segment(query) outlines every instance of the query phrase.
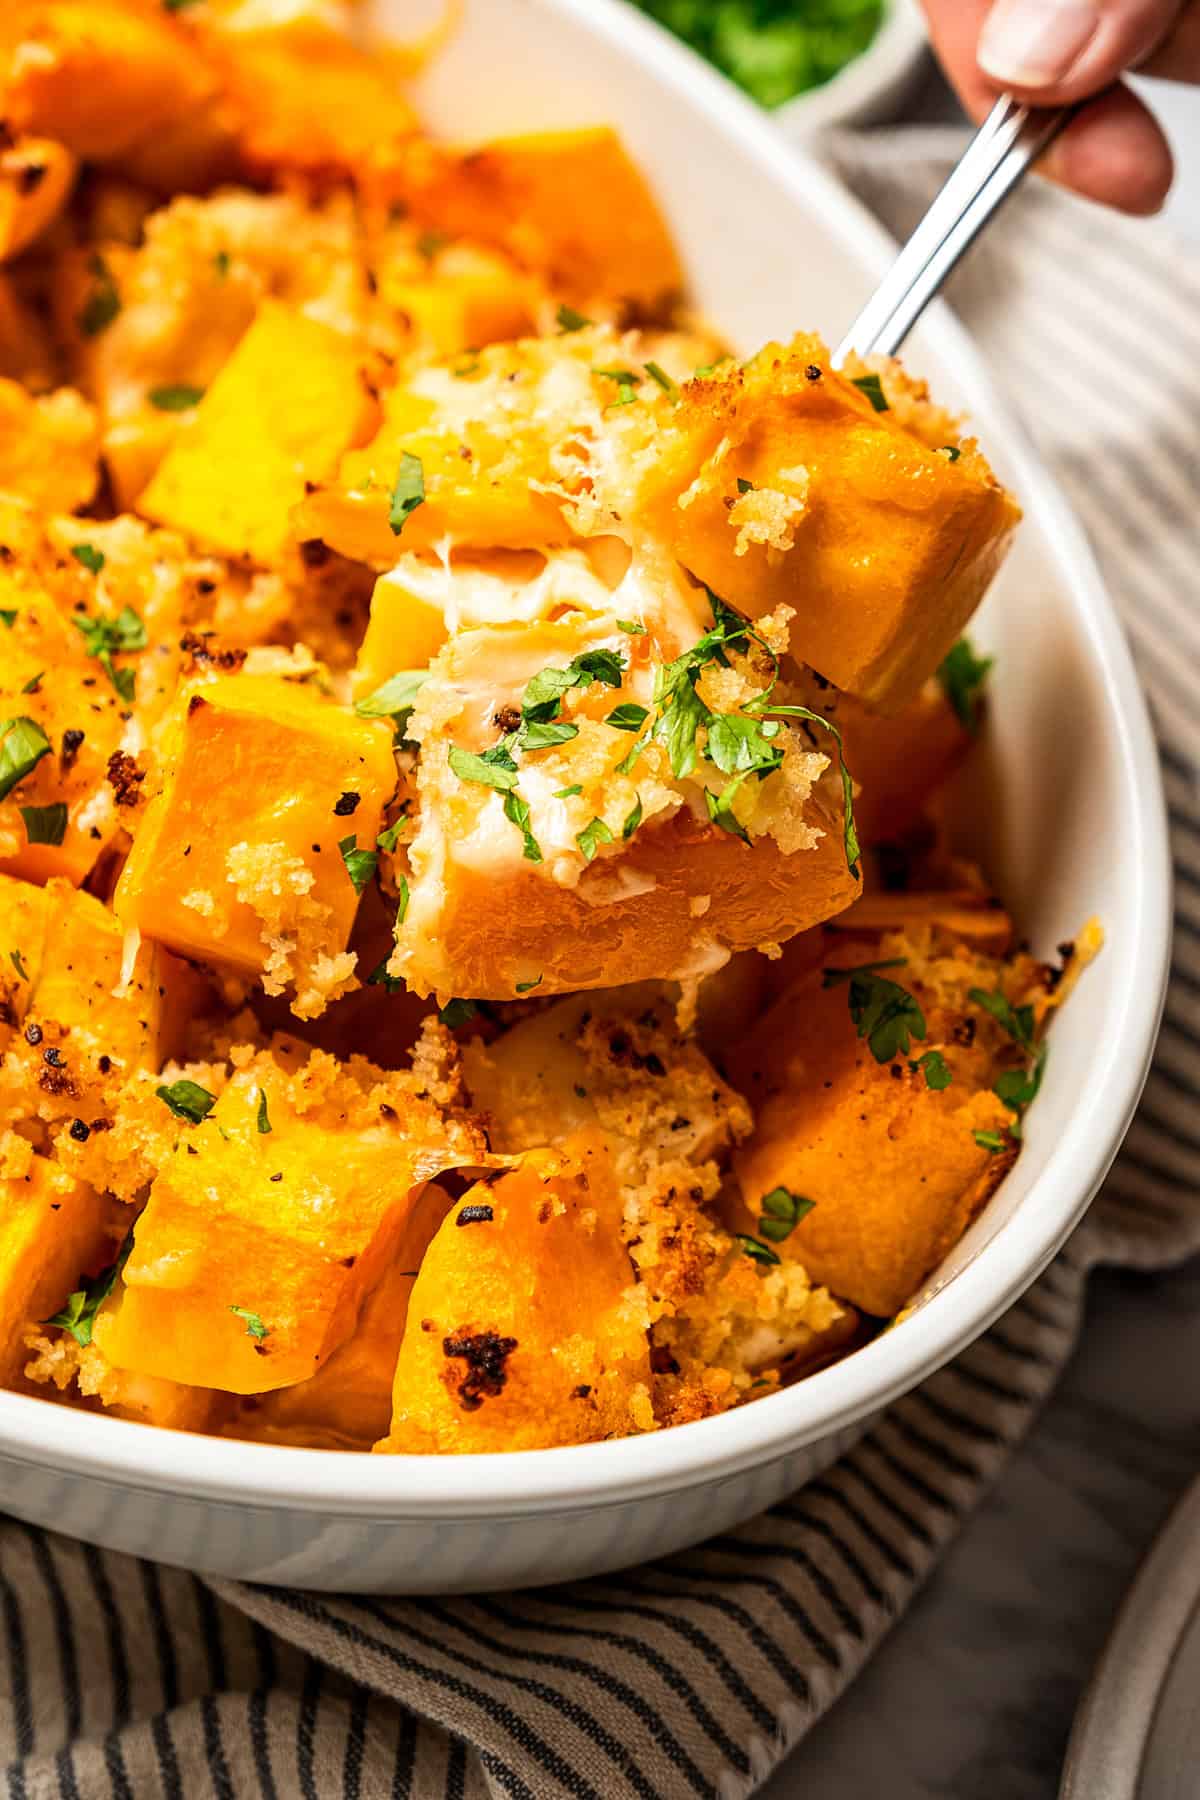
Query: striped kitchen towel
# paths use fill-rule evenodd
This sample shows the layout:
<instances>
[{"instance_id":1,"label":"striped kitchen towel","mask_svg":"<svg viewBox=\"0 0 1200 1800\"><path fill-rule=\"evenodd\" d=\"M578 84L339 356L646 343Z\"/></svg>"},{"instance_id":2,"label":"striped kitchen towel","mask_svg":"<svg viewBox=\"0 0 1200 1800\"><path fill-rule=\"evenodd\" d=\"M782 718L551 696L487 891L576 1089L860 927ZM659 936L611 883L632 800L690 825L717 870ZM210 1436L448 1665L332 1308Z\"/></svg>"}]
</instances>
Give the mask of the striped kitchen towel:
<instances>
[{"instance_id":1,"label":"striped kitchen towel","mask_svg":"<svg viewBox=\"0 0 1200 1800\"><path fill-rule=\"evenodd\" d=\"M1200 408L1200 254L1173 243L1160 227L1120 221L1032 184L974 254L953 295L1092 533L1125 618L1158 719L1174 828L1179 904L1174 976L1158 1058L1129 1141L1089 1218L1031 1292L969 1352L903 1401L831 1472L741 1530L652 1566L561 1589L448 1601L336 1598L210 1583L8 1523L0 1527L0 1754L13 1800L143 1796L229 1797L501 1796L663 1800L749 1794L841 1692L906 1606L1035 1417L1068 1357L1079 1328L1087 1271L1099 1262L1160 1269L1200 1249L1200 1141L1194 1119L1200 1091L1200 621L1195 530ZM849 181L900 235L909 229L942 177L956 143L939 132L839 140L833 151Z\"/></svg>"}]
</instances>

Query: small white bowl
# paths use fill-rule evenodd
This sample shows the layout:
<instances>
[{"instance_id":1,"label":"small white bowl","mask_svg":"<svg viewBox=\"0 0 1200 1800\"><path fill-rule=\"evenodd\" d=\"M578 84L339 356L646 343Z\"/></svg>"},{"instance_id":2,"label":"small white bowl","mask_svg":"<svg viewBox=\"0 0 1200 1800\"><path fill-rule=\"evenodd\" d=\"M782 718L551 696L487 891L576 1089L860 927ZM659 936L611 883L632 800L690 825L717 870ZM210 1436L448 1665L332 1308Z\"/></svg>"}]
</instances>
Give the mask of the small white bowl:
<instances>
[{"instance_id":1,"label":"small white bowl","mask_svg":"<svg viewBox=\"0 0 1200 1800\"><path fill-rule=\"evenodd\" d=\"M997 659L992 720L975 808L989 864L1037 947L1046 950L1098 913L1109 941L1057 1022L1045 1079L1019 1163L901 1326L811 1379L733 1413L649 1436L564 1449L467 1457L357 1457L179 1435L0 1393L0 1505L13 1514L104 1545L213 1573L297 1586L400 1592L468 1591L587 1576L673 1551L750 1517L826 1467L889 1402L943 1365L1011 1305L1054 1255L1098 1188L1133 1114L1156 1034L1168 961L1170 872L1157 754L1125 640L1084 538L1052 481L1007 413L962 329L935 308L912 345L911 364L931 374L940 396L970 412L991 458L1027 507L1017 547L974 629ZM704 310L746 348L805 324L835 338L857 311L892 254L885 234L817 163L790 148L758 109L641 16L613 0L466 0L462 29L422 82L421 103L435 128L476 139L507 130L611 121L654 179ZM401 29L407 0L380 0L379 19Z\"/></svg>"},{"instance_id":2,"label":"small white bowl","mask_svg":"<svg viewBox=\"0 0 1200 1800\"><path fill-rule=\"evenodd\" d=\"M806 141L827 128L878 123L895 118L904 99L915 84L927 57L928 40L924 20L916 0L885 0L885 12L878 31L870 45L828 82L780 106L769 115L792 141Z\"/></svg>"}]
</instances>

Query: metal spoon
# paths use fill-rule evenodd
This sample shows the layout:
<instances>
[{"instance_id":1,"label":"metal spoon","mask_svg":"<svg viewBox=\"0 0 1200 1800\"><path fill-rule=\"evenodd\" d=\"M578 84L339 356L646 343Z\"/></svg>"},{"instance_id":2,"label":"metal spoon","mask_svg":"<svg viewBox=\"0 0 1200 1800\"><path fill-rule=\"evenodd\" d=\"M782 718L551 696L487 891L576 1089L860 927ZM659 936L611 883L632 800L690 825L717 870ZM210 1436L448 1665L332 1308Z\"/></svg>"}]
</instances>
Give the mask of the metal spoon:
<instances>
[{"instance_id":1,"label":"metal spoon","mask_svg":"<svg viewBox=\"0 0 1200 1800\"><path fill-rule=\"evenodd\" d=\"M849 352L895 354L962 256L1034 162L1074 116L1078 108L1031 109L1007 95L998 100L925 215L900 252L890 270L841 343L834 359L840 364Z\"/></svg>"}]
</instances>

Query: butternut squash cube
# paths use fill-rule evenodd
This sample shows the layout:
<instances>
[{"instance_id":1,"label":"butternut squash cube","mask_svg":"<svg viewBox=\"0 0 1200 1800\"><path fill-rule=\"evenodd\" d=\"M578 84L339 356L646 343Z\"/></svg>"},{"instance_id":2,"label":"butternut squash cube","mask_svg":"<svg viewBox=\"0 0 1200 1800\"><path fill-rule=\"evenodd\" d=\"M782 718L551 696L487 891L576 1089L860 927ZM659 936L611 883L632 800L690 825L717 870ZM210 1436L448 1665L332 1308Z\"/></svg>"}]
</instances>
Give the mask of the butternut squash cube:
<instances>
[{"instance_id":1,"label":"butternut squash cube","mask_svg":"<svg viewBox=\"0 0 1200 1800\"><path fill-rule=\"evenodd\" d=\"M453 152L422 144L404 169L400 189L414 216L440 230L502 248L520 264L543 273L553 291L580 302L606 301L652 312L678 293L684 281L671 236L649 187L611 127L599 126L532 133L497 140L469 152Z\"/></svg>"},{"instance_id":2,"label":"butternut squash cube","mask_svg":"<svg viewBox=\"0 0 1200 1800\"><path fill-rule=\"evenodd\" d=\"M813 1279L872 1315L891 1317L911 1298L927 1274L957 1240L1012 1159L998 1149L1013 1115L990 1089L1001 1062L985 1014L966 999L970 987L994 988L1001 966L956 945L941 949L934 960L915 938L905 968L884 968L879 975L904 987L922 1009L928 1034L881 1063L857 1033L848 1002L848 979L825 987L819 966L795 982L728 1057L728 1069L756 1111L756 1133L734 1160L742 1200L740 1229L756 1234L764 1198L780 1187L813 1206L777 1247L780 1256L798 1258ZM827 955L826 965L845 969L902 955L908 941L891 938L867 946L857 942ZM931 1049L939 1052L952 1078L947 1087L932 1088L917 1060ZM956 1029L968 1016L980 1024L967 1043ZM977 1140L976 1132L995 1140L996 1150Z\"/></svg>"},{"instance_id":3,"label":"butternut squash cube","mask_svg":"<svg viewBox=\"0 0 1200 1800\"><path fill-rule=\"evenodd\" d=\"M742 369L733 365L685 386L674 424L645 480L642 507L647 519L689 569L730 604L753 618L792 605L791 651L834 684L884 711L897 711L914 698L957 638L1003 560L1020 512L971 441L935 447L922 435L928 415L948 434L957 427L893 366L854 380L835 369L821 340L802 336L786 349L770 345Z\"/></svg>"},{"instance_id":4,"label":"butternut squash cube","mask_svg":"<svg viewBox=\"0 0 1200 1800\"><path fill-rule=\"evenodd\" d=\"M470 245L452 244L436 253L416 272L411 263L425 263L419 252L410 251L408 256L385 257L375 272L381 301L401 314L418 342L439 355L461 355L464 372L469 372L472 352L489 343L523 337L535 333L537 308L541 297L536 284L507 259Z\"/></svg>"},{"instance_id":5,"label":"butternut squash cube","mask_svg":"<svg viewBox=\"0 0 1200 1800\"><path fill-rule=\"evenodd\" d=\"M236 675L188 683L164 738L161 776L113 899L118 918L150 938L194 958L261 975L268 992L279 993L294 980L310 1008L320 1012L326 994L351 973L353 958L342 958L360 898L341 844L350 837L360 851L371 853L396 779L389 724L360 718L302 686L272 677Z\"/></svg>"},{"instance_id":6,"label":"butternut squash cube","mask_svg":"<svg viewBox=\"0 0 1200 1800\"><path fill-rule=\"evenodd\" d=\"M75 389L62 388L46 395L33 395L15 381L0 379L0 490L46 510L70 513L84 506L93 498L99 477L99 424L92 408Z\"/></svg>"},{"instance_id":7,"label":"butternut squash cube","mask_svg":"<svg viewBox=\"0 0 1200 1800\"><path fill-rule=\"evenodd\" d=\"M861 841L868 844L899 840L916 822L967 755L973 741L936 680L928 680L902 710L889 718L869 709L849 696L839 696L831 712L843 734L847 763L861 791L855 801L855 816Z\"/></svg>"},{"instance_id":8,"label":"butternut squash cube","mask_svg":"<svg viewBox=\"0 0 1200 1800\"><path fill-rule=\"evenodd\" d=\"M61 212L73 185L78 167L77 160L65 146L50 139L24 137L0 152L0 262L8 261L26 249Z\"/></svg>"},{"instance_id":9,"label":"butternut squash cube","mask_svg":"<svg viewBox=\"0 0 1200 1800\"><path fill-rule=\"evenodd\" d=\"M0 27L0 68L6 117L13 129L55 139L81 159L110 161L205 106L216 92L216 79L195 54L187 37L165 9L123 0L10 0Z\"/></svg>"},{"instance_id":10,"label":"butternut squash cube","mask_svg":"<svg viewBox=\"0 0 1200 1800\"><path fill-rule=\"evenodd\" d=\"M178 1149L156 1179L138 1224L119 1305L97 1328L97 1341L109 1362L144 1374L243 1394L262 1393L309 1379L354 1333L362 1303L394 1258L416 1201L435 1174L484 1155L482 1134L434 1106L411 1075L386 1074L360 1059L343 1066L317 1051L306 1062L292 1043L239 1068L201 1125L182 1124Z\"/></svg>"},{"instance_id":11,"label":"butternut squash cube","mask_svg":"<svg viewBox=\"0 0 1200 1800\"><path fill-rule=\"evenodd\" d=\"M255 321L199 403L190 424L176 438L139 501L139 512L219 551L270 565L278 562L289 542L288 513L304 496L306 482L328 479L345 449L370 437L377 418L377 407L360 380L361 353L353 340L316 320L271 300L260 305Z\"/></svg>"},{"instance_id":12,"label":"butternut squash cube","mask_svg":"<svg viewBox=\"0 0 1200 1800\"><path fill-rule=\"evenodd\" d=\"M653 1427L647 1335L632 1294L634 1271L620 1235L621 1201L601 1139L584 1135L565 1144L562 1156L537 1151L497 1183L473 1187L446 1218L424 1259L414 1289L396 1371L392 1430L376 1449L393 1453L462 1453L543 1448L623 1435Z\"/></svg>"},{"instance_id":13,"label":"butternut squash cube","mask_svg":"<svg viewBox=\"0 0 1200 1800\"><path fill-rule=\"evenodd\" d=\"M47 932L53 904L52 896L45 890L8 875L0 874L0 1050L24 1021L41 971Z\"/></svg>"},{"instance_id":14,"label":"butternut squash cube","mask_svg":"<svg viewBox=\"0 0 1200 1800\"><path fill-rule=\"evenodd\" d=\"M80 1271L111 1259L105 1256L112 1243L107 1234L111 1203L44 1156L30 1153L27 1170L20 1176L0 1177L0 1387L9 1387L19 1380L28 1355L22 1340L29 1329L60 1308L69 1293L76 1288Z\"/></svg>"},{"instance_id":15,"label":"butternut squash cube","mask_svg":"<svg viewBox=\"0 0 1200 1800\"><path fill-rule=\"evenodd\" d=\"M378 578L373 591L367 628L360 646L351 684L356 699L371 695L398 672L424 670L440 650L448 634L443 610L406 584L400 571L391 571Z\"/></svg>"}]
</instances>

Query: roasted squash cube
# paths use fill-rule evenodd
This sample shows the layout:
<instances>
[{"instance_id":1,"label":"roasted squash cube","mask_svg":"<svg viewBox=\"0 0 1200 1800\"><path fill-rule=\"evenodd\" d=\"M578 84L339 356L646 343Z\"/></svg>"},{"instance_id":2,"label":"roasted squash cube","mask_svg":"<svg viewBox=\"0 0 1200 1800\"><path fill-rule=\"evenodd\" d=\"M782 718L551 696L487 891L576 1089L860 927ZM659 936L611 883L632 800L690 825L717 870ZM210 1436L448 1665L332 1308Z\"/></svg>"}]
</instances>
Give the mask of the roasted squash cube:
<instances>
[{"instance_id":1,"label":"roasted squash cube","mask_svg":"<svg viewBox=\"0 0 1200 1800\"><path fill-rule=\"evenodd\" d=\"M73 512L93 499L99 476L99 423L93 410L74 389L63 388L44 395L33 395L15 381L0 379L0 491L50 511Z\"/></svg>"},{"instance_id":2,"label":"roasted squash cube","mask_svg":"<svg viewBox=\"0 0 1200 1800\"><path fill-rule=\"evenodd\" d=\"M973 738L955 712L936 680L929 680L900 712L889 718L870 710L848 696L841 696L831 712L843 734L847 764L860 790L855 802L855 815L861 842L871 844L899 840L917 821L969 752Z\"/></svg>"},{"instance_id":3,"label":"roasted squash cube","mask_svg":"<svg viewBox=\"0 0 1200 1800\"><path fill-rule=\"evenodd\" d=\"M26 137L0 151L0 262L5 262L23 252L58 216L70 193L78 167L76 159L64 145L48 139Z\"/></svg>"},{"instance_id":4,"label":"roasted squash cube","mask_svg":"<svg viewBox=\"0 0 1200 1800\"><path fill-rule=\"evenodd\" d=\"M447 638L447 626L442 608L412 588L398 570L379 576L373 590L367 628L360 646L352 683L356 699L375 693L397 672L425 670Z\"/></svg>"},{"instance_id":5,"label":"roasted squash cube","mask_svg":"<svg viewBox=\"0 0 1200 1800\"><path fill-rule=\"evenodd\" d=\"M7 1042L13 1031L23 1024L41 971L46 938L54 899L46 890L0 873L0 1049Z\"/></svg>"},{"instance_id":6,"label":"roasted squash cube","mask_svg":"<svg viewBox=\"0 0 1200 1800\"><path fill-rule=\"evenodd\" d=\"M1011 1160L999 1149L1012 1114L990 1089L1000 1065L986 1030L987 1018L966 999L971 987L994 988L1001 966L954 944L933 959L916 949L905 959L906 941L890 938L869 947L857 942L829 956L829 966L846 970L899 957L909 968L884 968L879 978L897 982L919 1004L928 1034L881 1063L858 1033L848 1004L849 976L824 987L821 967L801 977L728 1056L728 1069L755 1109L757 1130L734 1164L743 1202L740 1229L756 1233L765 1198L780 1188L812 1206L777 1249L783 1257L796 1256L814 1280L873 1315L892 1317L957 1239ZM948 1086L932 1087L919 1059L932 1049L939 1053L951 1078ZM969 1035L955 1030L968 1016L983 1023Z\"/></svg>"},{"instance_id":7,"label":"roasted squash cube","mask_svg":"<svg viewBox=\"0 0 1200 1800\"><path fill-rule=\"evenodd\" d=\"M933 428L953 433L956 426L893 366L854 380L834 368L821 340L809 337L766 349L743 369L729 366L686 386L673 426L646 478L641 509L689 570L737 609L755 618L786 604L793 606L792 653L838 686L876 707L896 711L914 698L955 641L1003 560L1020 512L971 441L931 445L924 432L932 414Z\"/></svg>"},{"instance_id":8,"label":"roasted squash cube","mask_svg":"<svg viewBox=\"0 0 1200 1800\"><path fill-rule=\"evenodd\" d=\"M289 541L288 514L304 495L306 482L328 479L344 451L369 439L377 421L377 406L360 381L361 352L352 339L318 321L274 301L266 301L238 347L197 406L189 426L179 434L138 502L139 512L225 554L245 556L268 566L279 561Z\"/></svg>"},{"instance_id":9,"label":"roasted squash cube","mask_svg":"<svg viewBox=\"0 0 1200 1800\"><path fill-rule=\"evenodd\" d=\"M584 1136L565 1145L563 1154L534 1153L515 1171L490 1186L476 1186L449 1214L420 1266L396 1371L392 1431L376 1448L391 1453L455 1453L542 1448L628 1434L654 1426L647 1336L639 1308L630 1297L635 1275L620 1234L621 1200L600 1138Z\"/></svg>"},{"instance_id":10,"label":"roasted squash cube","mask_svg":"<svg viewBox=\"0 0 1200 1800\"><path fill-rule=\"evenodd\" d=\"M105 1261L112 1244L107 1232L112 1204L45 1157L30 1152L25 1172L0 1179L0 1387L10 1387L19 1379L28 1356L23 1340L27 1332L59 1308L76 1285L81 1271Z\"/></svg>"},{"instance_id":11,"label":"roasted squash cube","mask_svg":"<svg viewBox=\"0 0 1200 1800\"><path fill-rule=\"evenodd\" d=\"M533 133L497 140L471 152L453 152L422 144L400 172L400 192L415 216L439 230L502 248L523 265L544 274L553 290L581 303L606 301L652 312L678 293L684 281L667 224L647 184L611 128L601 126Z\"/></svg>"},{"instance_id":12,"label":"roasted squash cube","mask_svg":"<svg viewBox=\"0 0 1200 1800\"><path fill-rule=\"evenodd\" d=\"M320 1011L326 994L351 974L353 959L343 957L360 896L342 845L350 837L360 851L371 854L396 778L388 723L361 719L303 687L277 678L241 675L189 683L165 737L160 788L150 803L113 901L120 920L187 956L261 975L268 992L278 993L295 981L311 1010Z\"/></svg>"},{"instance_id":13,"label":"roasted squash cube","mask_svg":"<svg viewBox=\"0 0 1200 1800\"><path fill-rule=\"evenodd\" d=\"M414 1204L433 1175L483 1155L482 1134L437 1109L410 1075L386 1074L361 1060L342 1066L318 1051L305 1061L293 1043L239 1068L202 1125L182 1124L179 1148L156 1179L138 1224L119 1306L96 1330L103 1353L116 1366L189 1384L250 1395L308 1380L354 1334L361 1304L395 1257Z\"/></svg>"}]
</instances>

